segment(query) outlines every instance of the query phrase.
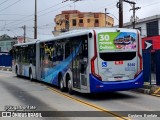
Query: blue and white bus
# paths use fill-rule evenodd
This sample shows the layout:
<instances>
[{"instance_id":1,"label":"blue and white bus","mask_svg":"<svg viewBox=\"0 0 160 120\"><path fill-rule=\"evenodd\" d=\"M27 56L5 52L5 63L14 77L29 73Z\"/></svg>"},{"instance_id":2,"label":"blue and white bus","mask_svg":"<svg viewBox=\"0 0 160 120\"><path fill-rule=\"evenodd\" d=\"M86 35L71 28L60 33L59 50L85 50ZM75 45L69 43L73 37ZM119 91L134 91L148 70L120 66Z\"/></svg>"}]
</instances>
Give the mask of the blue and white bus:
<instances>
[{"instance_id":1,"label":"blue and white bus","mask_svg":"<svg viewBox=\"0 0 160 120\"><path fill-rule=\"evenodd\" d=\"M142 61L141 40L139 31L134 29L114 28L94 28L92 29L72 30L50 39L34 40L36 41L26 43L18 44L13 47L13 65L12 70L19 76L24 76L28 77L32 80L33 79L46 82L55 85L59 87L61 91L68 90L69 94L73 91L77 91L83 93L96 93L100 92L128 90L137 88L142 87L143 83L143 70Z\"/></svg>"}]
</instances>

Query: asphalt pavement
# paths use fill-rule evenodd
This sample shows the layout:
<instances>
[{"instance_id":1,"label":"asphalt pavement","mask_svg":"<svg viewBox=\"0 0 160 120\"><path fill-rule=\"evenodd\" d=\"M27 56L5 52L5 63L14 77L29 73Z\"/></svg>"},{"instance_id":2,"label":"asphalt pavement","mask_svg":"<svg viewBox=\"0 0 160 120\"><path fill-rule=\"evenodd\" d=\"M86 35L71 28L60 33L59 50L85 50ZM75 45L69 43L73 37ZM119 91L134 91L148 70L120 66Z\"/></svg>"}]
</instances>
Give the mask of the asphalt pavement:
<instances>
[{"instance_id":1,"label":"asphalt pavement","mask_svg":"<svg viewBox=\"0 0 160 120\"><path fill-rule=\"evenodd\" d=\"M160 86L155 84L154 85L150 85L150 83L144 83L143 87L142 88L131 90L133 91L141 93L155 96L160 97ZM0 70L5 71L11 71L12 70L11 67L0 66ZM154 81L155 83L155 80Z\"/></svg>"}]
</instances>

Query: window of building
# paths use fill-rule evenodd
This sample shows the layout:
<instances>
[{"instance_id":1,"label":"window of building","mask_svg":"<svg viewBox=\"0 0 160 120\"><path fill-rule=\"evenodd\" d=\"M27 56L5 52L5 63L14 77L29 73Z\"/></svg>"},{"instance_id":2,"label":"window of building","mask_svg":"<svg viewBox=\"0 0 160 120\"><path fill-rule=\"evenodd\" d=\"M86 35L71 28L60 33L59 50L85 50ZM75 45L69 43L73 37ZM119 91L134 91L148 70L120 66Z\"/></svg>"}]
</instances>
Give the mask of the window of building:
<instances>
[{"instance_id":1,"label":"window of building","mask_svg":"<svg viewBox=\"0 0 160 120\"><path fill-rule=\"evenodd\" d=\"M159 35L158 28L159 24L158 26L158 21L153 21L155 22L150 22L146 24L147 28L147 37L155 36Z\"/></svg>"},{"instance_id":2,"label":"window of building","mask_svg":"<svg viewBox=\"0 0 160 120\"><path fill-rule=\"evenodd\" d=\"M87 19L87 22L90 23L90 19Z\"/></svg>"},{"instance_id":3,"label":"window of building","mask_svg":"<svg viewBox=\"0 0 160 120\"><path fill-rule=\"evenodd\" d=\"M94 16L95 18L99 18L99 14L97 13L95 13Z\"/></svg>"},{"instance_id":4,"label":"window of building","mask_svg":"<svg viewBox=\"0 0 160 120\"><path fill-rule=\"evenodd\" d=\"M80 18L79 23L83 23L83 19L81 19Z\"/></svg>"},{"instance_id":5,"label":"window of building","mask_svg":"<svg viewBox=\"0 0 160 120\"><path fill-rule=\"evenodd\" d=\"M77 22L76 24L76 19L73 19L72 22L72 26L76 26Z\"/></svg>"},{"instance_id":6,"label":"window of building","mask_svg":"<svg viewBox=\"0 0 160 120\"><path fill-rule=\"evenodd\" d=\"M95 23L99 23L99 20L97 19L95 19Z\"/></svg>"},{"instance_id":7,"label":"window of building","mask_svg":"<svg viewBox=\"0 0 160 120\"><path fill-rule=\"evenodd\" d=\"M69 19L69 15L65 15L65 19L69 20L67 19Z\"/></svg>"}]
</instances>

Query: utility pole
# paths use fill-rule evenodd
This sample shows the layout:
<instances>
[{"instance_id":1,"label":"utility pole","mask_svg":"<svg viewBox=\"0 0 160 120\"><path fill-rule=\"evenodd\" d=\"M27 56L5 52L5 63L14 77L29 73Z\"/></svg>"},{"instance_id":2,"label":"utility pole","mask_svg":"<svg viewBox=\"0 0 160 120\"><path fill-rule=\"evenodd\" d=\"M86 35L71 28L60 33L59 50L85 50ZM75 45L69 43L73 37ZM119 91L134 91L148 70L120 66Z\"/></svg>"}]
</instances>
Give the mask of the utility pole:
<instances>
[{"instance_id":1,"label":"utility pole","mask_svg":"<svg viewBox=\"0 0 160 120\"><path fill-rule=\"evenodd\" d=\"M107 15L106 17L107 13L107 8L105 8L105 28L106 26L106 20L107 18L106 19Z\"/></svg>"},{"instance_id":2,"label":"utility pole","mask_svg":"<svg viewBox=\"0 0 160 120\"><path fill-rule=\"evenodd\" d=\"M119 8L119 28L122 28L123 26L123 0L119 0L119 2L117 2L117 6L116 4L117 8Z\"/></svg>"},{"instance_id":3,"label":"utility pole","mask_svg":"<svg viewBox=\"0 0 160 120\"><path fill-rule=\"evenodd\" d=\"M37 39L37 0L35 0L35 16L34 29L34 39Z\"/></svg>"},{"instance_id":4,"label":"utility pole","mask_svg":"<svg viewBox=\"0 0 160 120\"><path fill-rule=\"evenodd\" d=\"M133 26L133 30L135 28L136 18L135 14L136 10L141 9L141 7L135 7L135 4L133 4L133 8L129 10L133 10L133 20L132 24Z\"/></svg>"},{"instance_id":5,"label":"utility pole","mask_svg":"<svg viewBox=\"0 0 160 120\"><path fill-rule=\"evenodd\" d=\"M135 27L135 4L133 4L133 9L132 7L133 13L133 20L132 25L133 23L133 30Z\"/></svg>"},{"instance_id":6,"label":"utility pole","mask_svg":"<svg viewBox=\"0 0 160 120\"><path fill-rule=\"evenodd\" d=\"M129 10L133 10L133 20L132 24L133 26L133 30L135 27L135 21L136 23L135 15L135 11L141 8L139 7L135 7L135 5L136 3L132 1L125 0L123 1L133 5L133 8Z\"/></svg>"},{"instance_id":7,"label":"utility pole","mask_svg":"<svg viewBox=\"0 0 160 120\"><path fill-rule=\"evenodd\" d=\"M129 10L133 10L133 20L132 25L133 23L133 28L135 28L135 21L136 23L135 16L135 11L141 8L139 7L135 7L135 3L136 4L134 1L124 0L119 0L119 2L117 2L117 8L119 8L119 28L122 28L123 26L123 1L133 5L133 8Z\"/></svg>"},{"instance_id":8,"label":"utility pole","mask_svg":"<svg viewBox=\"0 0 160 120\"><path fill-rule=\"evenodd\" d=\"M26 41L26 25L22 26L22 27L24 31L24 44Z\"/></svg>"}]
</instances>

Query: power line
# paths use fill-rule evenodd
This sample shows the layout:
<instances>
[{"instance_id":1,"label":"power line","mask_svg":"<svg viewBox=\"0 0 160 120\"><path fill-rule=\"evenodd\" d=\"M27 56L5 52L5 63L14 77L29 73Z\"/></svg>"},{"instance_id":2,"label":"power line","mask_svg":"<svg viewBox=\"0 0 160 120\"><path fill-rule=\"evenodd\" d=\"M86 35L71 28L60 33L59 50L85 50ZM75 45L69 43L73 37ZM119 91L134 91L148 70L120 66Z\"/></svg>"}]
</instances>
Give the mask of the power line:
<instances>
[{"instance_id":1,"label":"power line","mask_svg":"<svg viewBox=\"0 0 160 120\"><path fill-rule=\"evenodd\" d=\"M8 0L3 1L5 2L0 3L0 5L1 5L8 1Z\"/></svg>"},{"instance_id":2,"label":"power line","mask_svg":"<svg viewBox=\"0 0 160 120\"><path fill-rule=\"evenodd\" d=\"M140 6L144 8L145 7L147 7L160 3L160 2L156 2L152 3L145 5ZM113 12L118 15L120 13L117 12ZM128 10L124 10L126 11L122 11L124 12L128 12Z\"/></svg>"},{"instance_id":3,"label":"power line","mask_svg":"<svg viewBox=\"0 0 160 120\"><path fill-rule=\"evenodd\" d=\"M50 11L38 16L39 17L49 14L49 13L54 12L58 10L71 4L74 4L72 3L65 5L61 7L54 10ZM12 25L12 26L16 26L15 25L23 23L29 21L34 20L33 17L32 19L24 20L26 21L22 22Z\"/></svg>"},{"instance_id":4,"label":"power line","mask_svg":"<svg viewBox=\"0 0 160 120\"><path fill-rule=\"evenodd\" d=\"M63 3L61 2L57 4L47 8L40 11L37 12L40 13L47 10L59 5Z\"/></svg>"},{"instance_id":5,"label":"power line","mask_svg":"<svg viewBox=\"0 0 160 120\"><path fill-rule=\"evenodd\" d=\"M50 11L41 15L37 16L39 17L43 16L47 14L55 11L69 5L69 4L66 5L61 7L53 11ZM32 19L28 19L30 20L25 20L25 21L12 25L14 26L18 24L19 24L29 21L34 20ZM71 4L73 4L72 2ZM43 9L42 11L44 11ZM46 10L46 9L45 8L45 10ZM25 18L26 18L26 17L25 16Z\"/></svg>"},{"instance_id":6,"label":"power line","mask_svg":"<svg viewBox=\"0 0 160 120\"><path fill-rule=\"evenodd\" d=\"M38 13L40 13L47 10L51 8L59 5L63 3L59 3L53 6L50 6L50 7L37 12ZM34 14L30 14L32 15L29 15L18 20L22 20L32 16L34 16ZM8 25L16 22L11 22L7 24L5 25ZM28 19L30 20L26 20L23 22L29 21L34 19Z\"/></svg>"},{"instance_id":7,"label":"power line","mask_svg":"<svg viewBox=\"0 0 160 120\"><path fill-rule=\"evenodd\" d=\"M0 10L0 12L1 12L12 6L21 1L22 0L19 0L17 1L12 4L8 6L3 9Z\"/></svg>"},{"instance_id":8,"label":"power line","mask_svg":"<svg viewBox=\"0 0 160 120\"><path fill-rule=\"evenodd\" d=\"M12 16L10 15L17 16L31 16L29 15L16 14L0 14L0 15L7 16Z\"/></svg>"},{"instance_id":9,"label":"power line","mask_svg":"<svg viewBox=\"0 0 160 120\"><path fill-rule=\"evenodd\" d=\"M43 16L50 13L58 10L69 5L73 4L74 3L69 3L71 4L68 4L57 9L50 11L38 16L39 17Z\"/></svg>"},{"instance_id":10,"label":"power line","mask_svg":"<svg viewBox=\"0 0 160 120\"><path fill-rule=\"evenodd\" d=\"M23 21L21 20L0 20L1 21Z\"/></svg>"}]
</instances>

